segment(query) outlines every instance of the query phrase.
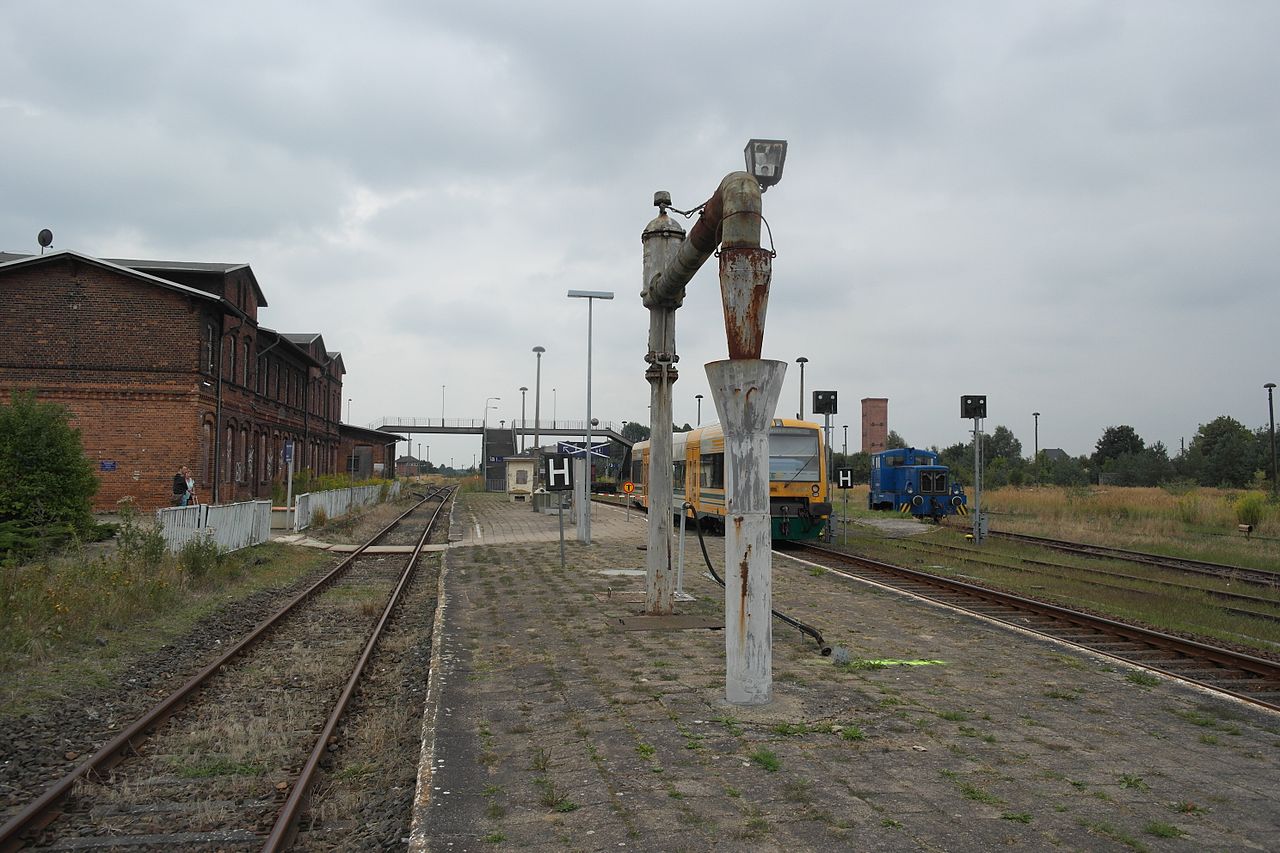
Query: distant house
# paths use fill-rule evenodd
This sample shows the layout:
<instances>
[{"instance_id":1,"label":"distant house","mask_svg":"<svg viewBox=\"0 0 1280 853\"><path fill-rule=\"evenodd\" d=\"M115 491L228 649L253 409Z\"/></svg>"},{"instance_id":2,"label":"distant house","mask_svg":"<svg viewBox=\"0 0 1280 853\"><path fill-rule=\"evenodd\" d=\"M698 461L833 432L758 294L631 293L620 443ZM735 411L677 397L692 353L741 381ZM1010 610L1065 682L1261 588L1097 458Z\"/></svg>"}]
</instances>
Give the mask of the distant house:
<instances>
[{"instance_id":1,"label":"distant house","mask_svg":"<svg viewBox=\"0 0 1280 853\"><path fill-rule=\"evenodd\" d=\"M530 499L534 486L535 462L532 456L512 456L505 459L506 484L506 491L512 502L526 502Z\"/></svg>"},{"instance_id":2,"label":"distant house","mask_svg":"<svg viewBox=\"0 0 1280 853\"><path fill-rule=\"evenodd\" d=\"M1040 451L1044 460L1053 463L1067 461L1071 458L1064 450L1055 448L1053 449L1044 449Z\"/></svg>"}]
</instances>

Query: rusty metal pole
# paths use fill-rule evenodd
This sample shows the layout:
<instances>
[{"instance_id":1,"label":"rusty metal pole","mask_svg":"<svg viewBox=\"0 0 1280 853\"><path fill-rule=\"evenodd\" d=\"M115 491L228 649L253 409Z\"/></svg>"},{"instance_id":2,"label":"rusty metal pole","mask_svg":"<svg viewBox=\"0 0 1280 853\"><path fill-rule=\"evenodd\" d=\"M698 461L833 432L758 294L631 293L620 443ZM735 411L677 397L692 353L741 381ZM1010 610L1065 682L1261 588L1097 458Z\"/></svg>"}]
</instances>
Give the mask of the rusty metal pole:
<instances>
[{"instance_id":1,"label":"rusty metal pole","mask_svg":"<svg viewBox=\"0 0 1280 853\"><path fill-rule=\"evenodd\" d=\"M723 210L719 276L730 359L706 364L707 376L724 432L726 493L725 576L726 699L733 704L762 705L772 700L772 608L771 553L772 533L769 506L768 430L781 392L787 363L761 358L773 252L760 248L761 191L756 179L743 171L726 176L719 191Z\"/></svg>"},{"instance_id":2,"label":"rusty metal pole","mask_svg":"<svg viewBox=\"0 0 1280 853\"><path fill-rule=\"evenodd\" d=\"M677 253L685 238L684 229L667 215L663 200L669 205L669 196L661 192L654 197L660 212L642 232L643 254L643 285L641 295L650 312L649 350L645 358L648 366L644 375L651 385L651 405L649 475L645 613L652 615L669 615L674 609L675 574L672 564L673 475L672 462L672 385L678 377L675 337L675 317L684 295L683 287L661 299L651 296L651 286Z\"/></svg>"}]
</instances>

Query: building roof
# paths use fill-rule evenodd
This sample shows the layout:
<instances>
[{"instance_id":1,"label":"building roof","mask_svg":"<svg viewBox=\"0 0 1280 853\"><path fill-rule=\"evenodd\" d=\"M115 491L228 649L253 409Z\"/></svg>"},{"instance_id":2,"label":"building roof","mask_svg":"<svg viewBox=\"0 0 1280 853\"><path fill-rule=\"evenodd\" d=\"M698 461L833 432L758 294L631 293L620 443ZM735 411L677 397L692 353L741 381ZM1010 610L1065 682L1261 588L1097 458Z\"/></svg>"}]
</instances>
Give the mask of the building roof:
<instances>
[{"instance_id":1,"label":"building roof","mask_svg":"<svg viewBox=\"0 0 1280 853\"><path fill-rule=\"evenodd\" d=\"M266 308L268 304L250 265L246 263L219 263L179 261L103 258L98 260L115 266L147 273L159 278L164 278L163 273L167 271L182 272L223 276L238 270L245 270L254 287L257 304ZM68 254L83 258L91 257L71 250L60 250L39 255L0 252L0 264L10 261L45 258L62 254Z\"/></svg>"},{"instance_id":2,"label":"building roof","mask_svg":"<svg viewBox=\"0 0 1280 853\"><path fill-rule=\"evenodd\" d=\"M134 278L147 283L156 285L194 297L219 303L225 306L230 305L223 297L151 274L136 268L125 266L112 261L92 257L70 250L59 250L41 255L14 255L10 253L0 253L0 274L56 261L71 259Z\"/></svg>"}]
</instances>

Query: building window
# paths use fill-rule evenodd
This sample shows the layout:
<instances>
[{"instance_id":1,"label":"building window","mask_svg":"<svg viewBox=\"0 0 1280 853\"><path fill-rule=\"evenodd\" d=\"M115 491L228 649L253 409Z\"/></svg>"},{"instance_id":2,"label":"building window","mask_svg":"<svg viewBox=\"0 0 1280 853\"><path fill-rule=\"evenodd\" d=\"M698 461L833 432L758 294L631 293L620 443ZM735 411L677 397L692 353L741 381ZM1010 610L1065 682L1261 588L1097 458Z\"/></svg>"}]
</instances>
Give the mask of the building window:
<instances>
[{"instance_id":1,"label":"building window","mask_svg":"<svg viewBox=\"0 0 1280 853\"><path fill-rule=\"evenodd\" d=\"M249 366L251 361L250 354L250 343L247 339L243 345L242 376L241 384L246 388L250 388L250 373Z\"/></svg>"},{"instance_id":2,"label":"building window","mask_svg":"<svg viewBox=\"0 0 1280 853\"><path fill-rule=\"evenodd\" d=\"M231 337L228 349L228 381L235 382L237 350L238 345L235 338Z\"/></svg>"},{"instance_id":3,"label":"building window","mask_svg":"<svg viewBox=\"0 0 1280 853\"><path fill-rule=\"evenodd\" d=\"M206 334L203 348L202 369L205 374L213 374L215 355L215 329L213 323L206 324Z\"/></svg>"}]
</instances>

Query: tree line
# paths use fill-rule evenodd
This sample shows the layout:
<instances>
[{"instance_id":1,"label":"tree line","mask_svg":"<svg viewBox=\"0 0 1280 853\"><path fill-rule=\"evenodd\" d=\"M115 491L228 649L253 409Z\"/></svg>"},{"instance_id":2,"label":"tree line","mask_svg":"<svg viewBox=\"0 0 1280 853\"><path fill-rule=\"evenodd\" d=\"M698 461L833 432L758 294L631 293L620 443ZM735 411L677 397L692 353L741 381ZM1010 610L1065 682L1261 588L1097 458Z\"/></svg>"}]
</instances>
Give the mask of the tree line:
<instances>
[{"instance_id":1,"label":"tree line","mask_svg":"<svg viewBox=\"0 0 1280 853\"><path fill-rule=\"evenodd\" d=\"M1131 425L1108 426L1099 438L1092 454L1072 457L1041 450L1037 460L1023 457L1021 442L1002 424L982 436L983 485L992 488L1008 485L1045 484L1064 486L1077 486L1102 482L1123 486L1155 486L1173 483L1185 483L1209 487L1269 489L1271 472L1270 431L1264 427L1252 431L1230 416L1222 416L1200 426L1188 446L1172 457L1163 442L1146 443ZM940 463L949 466L960 483L970 485L973 481L973 440L939 449L936 445L928 448L940 454ZM869 479L870 455L861 452L849 454L834 453L836 467L853 467L855 482ZM910 446L895 432L889 432L886 450Z\"/></svg>"}]
</instances>

